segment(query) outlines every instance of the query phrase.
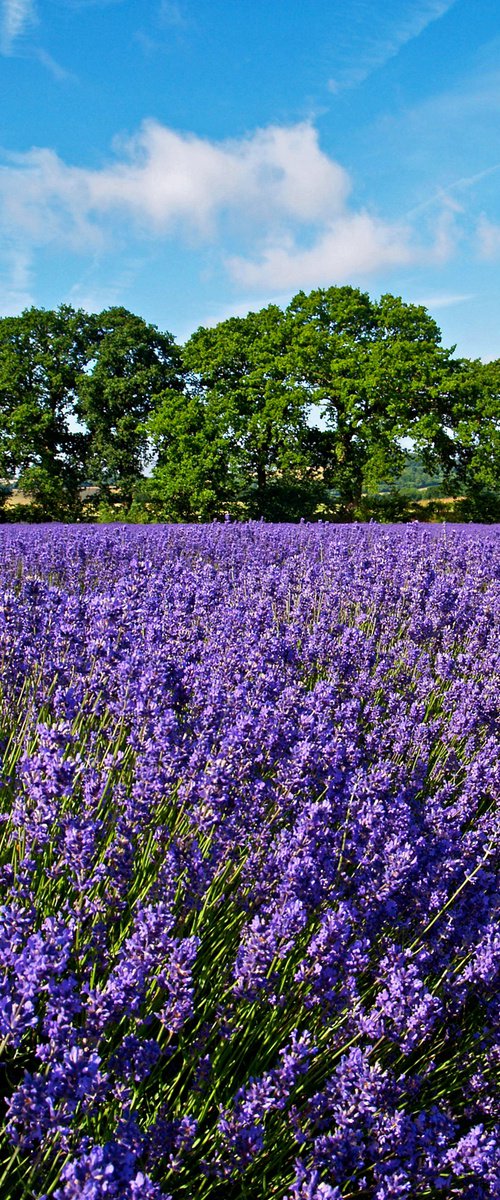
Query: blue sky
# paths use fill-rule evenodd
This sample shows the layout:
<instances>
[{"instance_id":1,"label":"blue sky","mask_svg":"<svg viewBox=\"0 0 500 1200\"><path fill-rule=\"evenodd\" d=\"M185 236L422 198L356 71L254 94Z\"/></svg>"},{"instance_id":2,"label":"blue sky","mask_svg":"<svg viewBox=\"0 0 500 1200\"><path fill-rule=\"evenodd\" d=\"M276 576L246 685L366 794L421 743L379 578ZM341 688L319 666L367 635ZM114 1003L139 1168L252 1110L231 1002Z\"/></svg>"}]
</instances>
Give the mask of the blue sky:
<instances>
[{"instance_id":1,"label":"blue sky","mask_svg":"<svg viewBox=\"0 0 500 1200\"><path fill-rule=\"evenodd\" d=\"M500 358L500 8L486 0L175 0L0 0L2 103L0 111L0 313L13 314L32 304L55 308L61 301L93 310L120 303L183 340L195 327L275 301L284 303L299 290L348 282L376 295L389 291L428 307L442 329L444 343L471 357Z\"/></svg>"}]
</instances>

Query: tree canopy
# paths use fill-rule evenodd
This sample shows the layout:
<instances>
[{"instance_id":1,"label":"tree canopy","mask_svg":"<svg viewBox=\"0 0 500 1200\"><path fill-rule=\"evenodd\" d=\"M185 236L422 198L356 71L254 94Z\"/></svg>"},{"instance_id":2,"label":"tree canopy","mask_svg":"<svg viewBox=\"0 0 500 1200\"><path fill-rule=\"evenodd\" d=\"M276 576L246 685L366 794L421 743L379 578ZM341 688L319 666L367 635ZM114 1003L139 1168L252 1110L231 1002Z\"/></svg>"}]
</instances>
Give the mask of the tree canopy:
<instances>
[{"instance_id":1,"label":"tree canopy","mask_svg":"<svg viewBox=\"0 0 500 1200\"><path fill-rule=\"evenodd\" d=\"M130 514L145 520L202 521L224 516L292 520L317 516L339 520L360 519L370 511L406 514L404 470L410 452L428 477L437 476L465 519L500 519L500 362L483 363L460 358L442 344L440 328L425 308L387 294L375 300L358 288L343 286L298 293L285 308L274 305L197 330L181 348L172 336L119 306L92 315L63 304L56 312L31 307L19 316L0 318L0 469L4 498L12 486L28 498L27 519L72 520Z\"/></svg>"},{"instance_id":2,"label":"tree canopy","mask_svg":"<svg viewBox=\"0 0 500 1200\"><path fill-rule=\"evenodd\" d=\"M163 333L123 308L111 308L91 318L90 362L79 380L77 413L88 433L87 472L108 499L112 488L126 507L131 504L135 486L149 462L149 446L145 423L162 395L167 389L181 390L182 385L181 354L171 333Z\"/></svg>"},{"instance_id":3,"label":"tree canopy","mask_svg":"<svg viewBox=\"0 0 500 1200\"><path fill-rule=\"evenodd\" d=\"M338 492L341 505L353 513L365 489L398 476L404 463L402 439L411 437L424 453L437 444L442 433L452 370L451 351L443 350L438 326L422 306L405 304L401 299L386 294L378 301L371 301L367 294L350 287L332 288L299 294L291 302L288 311L292 319L291 354L296 381L308 394L324 419L321 455L325 481Z\"/></svg>"},{"instance_id":4,"label":"tree canopy","mask_svg":"<svg viewBox=\"0 0 500 1200\"><path fill-rule=\"evenodd\" d=\"M72 419L76 413L78 383L87 361L88 343L91 318L65 305L54 312L31 308L18 317L4 318L0 321L0 472L5 479L16 478L21 487L29 493L41 512L63 519L75 514L78 506L78 490L84 480L86 440L83 432L76 427Z\"/></svg>"}]
</instances>

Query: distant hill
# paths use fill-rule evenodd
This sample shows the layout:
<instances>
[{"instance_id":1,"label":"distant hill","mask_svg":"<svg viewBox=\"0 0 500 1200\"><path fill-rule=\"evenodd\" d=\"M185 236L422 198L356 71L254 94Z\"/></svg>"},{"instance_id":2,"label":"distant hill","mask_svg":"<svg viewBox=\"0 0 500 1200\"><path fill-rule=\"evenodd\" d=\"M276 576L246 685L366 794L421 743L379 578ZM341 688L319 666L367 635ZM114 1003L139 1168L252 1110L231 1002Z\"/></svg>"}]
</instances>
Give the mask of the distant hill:
<instances>
[{"instance_id":1,"label":"distant hill","mask_svg":"<svg viewBox=\"0 0 500 1200\"><path fill-rule=\"evenodd\" d=\"M395 488L404 495L410 498L418 498L422 492L437 497L443 493L443 476L438 471L432 474L427 471L418 455L408 452L406 456L406 463L400 476L391 484L380 484L379 492L387 492Z\"/></svg>"}]
</instances>

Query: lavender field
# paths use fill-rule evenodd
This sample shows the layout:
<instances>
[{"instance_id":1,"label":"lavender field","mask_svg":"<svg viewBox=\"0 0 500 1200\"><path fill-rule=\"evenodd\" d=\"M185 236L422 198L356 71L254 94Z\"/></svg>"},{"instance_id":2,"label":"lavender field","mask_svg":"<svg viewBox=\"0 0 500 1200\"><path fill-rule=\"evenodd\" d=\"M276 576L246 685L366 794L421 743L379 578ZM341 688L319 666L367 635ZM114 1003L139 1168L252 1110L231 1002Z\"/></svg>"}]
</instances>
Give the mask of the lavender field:
<instances>
[{"instance_id":1,"label":"lavender field","mask_svg":"<svg viewBox=\"0 0 500 1200\"><path fill-rule=\"evenodd\" d=\"M8 1200L161 1200L325 1200L500 1196L499 1077L498 797L500 789L500 538L498 529L248 524L187 527L3 527L0 534L2 763L0 998L2 1117L0 1195Z\"/></svg>"}]
</instances>

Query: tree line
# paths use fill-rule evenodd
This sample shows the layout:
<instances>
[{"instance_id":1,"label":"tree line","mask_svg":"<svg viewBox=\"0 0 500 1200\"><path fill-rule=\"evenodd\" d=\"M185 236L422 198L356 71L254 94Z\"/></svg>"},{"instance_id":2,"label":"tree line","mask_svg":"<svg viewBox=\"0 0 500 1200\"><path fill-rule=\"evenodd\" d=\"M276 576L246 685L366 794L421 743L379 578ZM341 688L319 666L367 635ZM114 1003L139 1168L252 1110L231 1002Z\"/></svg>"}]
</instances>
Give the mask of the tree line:
<instances>
[{"instance_id":1,"label":"tree line","mask_svg":"<svg viewBox=\"0 0 500 1200\"><path fill-rule=\"evenodd\" d=\"M285 309L274 305L197 330L184 345L120 306L93 315L64 304L55 311L36 308L0 320L0 463L2 519L57 520L133 519L148 521L209 521L230 514L235 520L262 517L270 520L408 518L410 501L400 483L410 451L430 477L437 475L461 520L500 520L500 359L486 364L460 357L442 345L441 330L425 308L387 294L376 300L357 288L346 286L299 292Z\"/></svg>"}]
</instances>

